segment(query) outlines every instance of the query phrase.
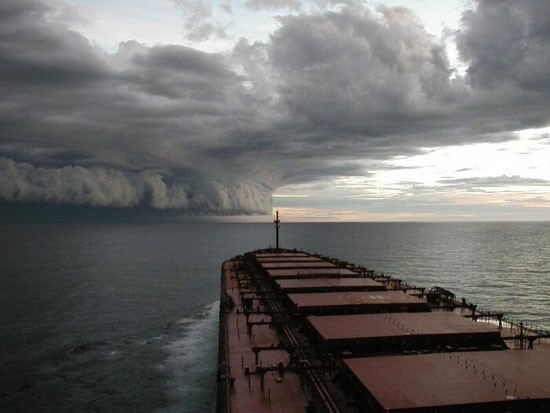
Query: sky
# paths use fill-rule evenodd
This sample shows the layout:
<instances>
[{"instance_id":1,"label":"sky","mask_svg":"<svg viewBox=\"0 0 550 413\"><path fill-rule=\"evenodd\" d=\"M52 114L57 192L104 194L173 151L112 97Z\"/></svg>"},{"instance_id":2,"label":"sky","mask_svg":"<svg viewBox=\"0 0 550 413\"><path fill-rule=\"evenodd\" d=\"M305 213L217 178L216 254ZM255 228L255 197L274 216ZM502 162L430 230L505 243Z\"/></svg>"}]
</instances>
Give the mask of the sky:
<instances>
[{"instance_id":1,"label":"sky","mask_svg":"<svg viewBox=\"0 0 550 413\"><path fill-rule=\"evenodd\" d=\"M93 208L117 214L134 211L174 217L221 217L225 220L269 221L277 209L284 221L453 221L550 220L550 9L546 0L410 0L372 1L350 0L1 0L0 7L0 213L5 217L19 209Z\"/></svg>"}]
</instances>

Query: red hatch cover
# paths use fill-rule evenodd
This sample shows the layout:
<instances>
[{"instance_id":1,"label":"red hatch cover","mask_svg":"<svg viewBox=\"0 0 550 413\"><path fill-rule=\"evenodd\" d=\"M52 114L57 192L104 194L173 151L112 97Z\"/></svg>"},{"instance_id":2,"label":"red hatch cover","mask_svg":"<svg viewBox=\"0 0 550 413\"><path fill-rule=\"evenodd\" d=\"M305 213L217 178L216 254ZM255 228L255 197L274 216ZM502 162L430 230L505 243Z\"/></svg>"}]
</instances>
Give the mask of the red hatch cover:
<instances>
[{"instance_id":1,"label":"red hatch cover","mask_svg":"<svg viewBox=\"0 0 550 413\"><path fill-rule=\"evenodd\" d=\"M416 297L404 293L400 291L375 291L373 292L339 292L290 294L288 295L290 299L298 308L315 307L342 306L370 306L399 305L405 305L410 304L428 307L427 303Z\"/></svg>"},{"instance_id":2,"label":"red hatch cover","mask_svg":"<svg viewBox=\"0 0 550 413\"><path fill-rule=\"evenodd\" d=\"M385 411L398 411L406 409L416 409L484 404L502 405L512 403L516 400L529 398L531 404L543 400L546 404L550 399L550 352L542 350L505 350L495 351L450 353L409 356L399 356L346 359L344 363L355 381L367 391Z\"/></svg>"},{"instance_id":3,"label":"red hatch cover","mask_svg":"<svg viewBox=\"0 0 550 413\"><path fill-rule=\"evenodd\" d=\"M286 269L284 268L293 269L318 268L339 268L335 264L328 262L323 261L305 262L291 262L285 261L287 262L266 262L261 264L264 269Z\"/></svg>"},{"instance_id":4,"label":"red hatch cover","mask_svg":"<svg viewBox=\"0 0 550 413\"><path fill-rule=\"evenodd\" d=\"M498 331L493 325L478 323L454 313L444 312L422 312L420 313L393 313L371 314L312 316L306 317L325 341L365 338L394 337L412 335L451 335L494 334L498 335Z\"/></svg>"},{"instance_id":5,"label":"red hatch cover","mask_svg":"<svg viewBox=\"0 0 550 413\"><path fill-rule=\"evenodd\" d=\"M350 288L361 288L364 290L385 290L386 288L383 284L368 278L363 278L353 277L345 278L315 278L293 279L284 279L276 280L277 283L282 290L304 290L305 293L309 289L313 290L320 289L334 289L334 290Z\"/></svg>"},{"instance_id":6,"label":"red hatch cover","mask_svg":"<svg viewBox=\"0 0 550 413\"><path fill-rule=\"evenodd\" d=\"M319 276L328 277L338 277L342 276L347 277L354 276L358 276L357 273L350 270L349 270L336 267L332 268L313 268L291 269L270 269L266 272L273 278L302 278L321 277Z\"/></svg>"}]
</instances>

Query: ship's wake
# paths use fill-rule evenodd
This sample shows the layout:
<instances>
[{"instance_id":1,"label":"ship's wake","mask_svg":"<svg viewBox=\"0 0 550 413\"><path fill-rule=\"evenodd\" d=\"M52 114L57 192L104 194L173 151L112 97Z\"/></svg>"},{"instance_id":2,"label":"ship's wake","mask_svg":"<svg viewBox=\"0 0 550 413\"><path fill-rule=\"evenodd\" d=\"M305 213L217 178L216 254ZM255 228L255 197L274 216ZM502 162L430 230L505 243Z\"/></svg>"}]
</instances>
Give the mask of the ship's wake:
<instances>
[{"instance_id":1,"label":"ship's wake","mask_svg":"<svg viewBox=\"0 0 550 413\"><path fill-rule=\"evenodd\" d=\"M177 336L164 347L168 355L163 367L168 375L167 394L173 402L170 406L160 411L167 412L215 412L216 396L216 372L218 344L218 324L219 300L207 306L197 317L186 317L177 321L175 327Z\"/></svg>"}]
</instances>

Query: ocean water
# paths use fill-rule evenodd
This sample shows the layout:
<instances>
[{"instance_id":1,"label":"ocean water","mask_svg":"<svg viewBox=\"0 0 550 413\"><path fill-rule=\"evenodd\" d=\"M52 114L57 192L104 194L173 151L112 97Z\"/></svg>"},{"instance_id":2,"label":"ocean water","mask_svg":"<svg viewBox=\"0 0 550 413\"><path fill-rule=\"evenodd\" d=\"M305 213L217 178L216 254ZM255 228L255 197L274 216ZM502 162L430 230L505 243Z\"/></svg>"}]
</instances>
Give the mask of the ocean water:
<instances>
[{"instance_id":1,"label":"ocean water","mask_svg":"<svg viewBox=\"0 0 550 413\"><path fill-rule=\"evenodd\" d=\"M274 232L271 224L193 223L170 224L50 224L0 225L0 412L62 411L211 412L215 411L218 306L220 268L222 261L240 253L274 244ZM550 329L550 223L368 223L282 224L281 243L284 248L296 248L348 260L425 287L442 286L486 309L505 312L508 316Z\"/></svg>"}]
</instances>

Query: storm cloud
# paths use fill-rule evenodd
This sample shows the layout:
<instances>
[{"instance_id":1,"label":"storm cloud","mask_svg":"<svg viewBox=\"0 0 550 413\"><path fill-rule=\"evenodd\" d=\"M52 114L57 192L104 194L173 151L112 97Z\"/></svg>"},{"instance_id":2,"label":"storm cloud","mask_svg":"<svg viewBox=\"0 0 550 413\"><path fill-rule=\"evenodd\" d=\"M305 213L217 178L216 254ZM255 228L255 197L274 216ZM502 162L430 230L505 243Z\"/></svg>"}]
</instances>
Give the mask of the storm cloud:
<instances>
[{"instance_id":1,"label":"storm cloud","mask_svg":"<svg viewBox=\"0 0 550 413\"><path fill-rule=\"evenodd\" d=\"M464 77L451 67L442 43L428 33L410 9L380 7L377 14L351 2L337 11L310 11L279 17L279 27L266 43L240 39L230 53L216 54L178 45L145 46L128 38L112 55L96 47L87 38L60 22L58 4L34 0L3 0L0 9L0 200L11 202L39 202L125 208L147 205L156 209L176 209L193 214L270 214L272 192L282 185L310 182L332 176L367 176L366 165L397 156L417 153L421 148L512 139L512 131L549 124L550 17L546 1L510 2L479 1L475 10L464 13L462 28L456 35L459 54L468 67ZM200 0L188 19L193 29L203 24L212 11ZM298 10L298 2L247 2L251 8L284 7Z\"/></svg>"}]
</instances>

